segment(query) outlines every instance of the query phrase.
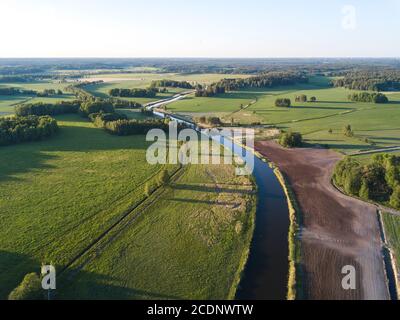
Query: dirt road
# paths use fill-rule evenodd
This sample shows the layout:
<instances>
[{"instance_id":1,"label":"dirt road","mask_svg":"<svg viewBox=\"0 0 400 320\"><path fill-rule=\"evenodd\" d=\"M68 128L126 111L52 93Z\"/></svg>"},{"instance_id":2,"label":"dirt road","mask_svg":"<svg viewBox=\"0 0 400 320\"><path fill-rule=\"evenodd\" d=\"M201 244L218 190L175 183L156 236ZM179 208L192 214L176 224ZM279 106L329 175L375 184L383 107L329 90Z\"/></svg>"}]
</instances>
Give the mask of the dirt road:
<instances>
[{"instance_id":1,"label":"dirt road","mask_svg":"<svg viewBox=\"0 0 400 320\"><path fill-rule=\"evenodd\" d=\"M286 175L293 188L302 211L303 216L301 236L302 248L304 294L306 299L389 299L381 249L382 247L376 209L374 206L341 194L330 184L331 176L334 166L341 158L339 154L329 150L304 148L305 149L284 149L272 141L256 142L256 149L276 164ZM347 265L353 265L357 271L357 289L347 291L342 288L342 268Z\"/></svg>"}]
</instances>

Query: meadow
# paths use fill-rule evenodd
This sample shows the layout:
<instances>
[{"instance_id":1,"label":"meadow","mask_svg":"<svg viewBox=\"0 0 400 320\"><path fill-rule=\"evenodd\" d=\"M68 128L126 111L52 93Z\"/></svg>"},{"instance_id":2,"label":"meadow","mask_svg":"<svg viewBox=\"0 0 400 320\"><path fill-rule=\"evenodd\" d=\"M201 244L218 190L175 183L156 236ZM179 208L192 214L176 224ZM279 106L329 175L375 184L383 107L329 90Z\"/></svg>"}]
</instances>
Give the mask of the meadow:
<instances>
[{"instance_id":1,"label":"meadow","mask_svg":"<svg viewBox=\"0 0 400 320\"><path fill-rule=\"evenodd\" d=\"M40 97L25 95L8 96L4 96L0 95L0 116L9 115L14 113L14 109L15 105L22 103L28 102L33 103L38 102L51 103L59 101L63 101L74 100L75 96L67 92L65 92L65 88L70 84L66 83L62 83L55 81L32 81L34 82L12 83L0 83L0 88L18 88L26 90L34 90L39 92L48 89L52 89L64 91L62 95L56 95L49 97Z\"/></svg>"},{"instance_id":2,"label":"meadow","mask_svg":"<svg viewBox=\"0 0 400 320\"><path fill-rule=\"evenodd\" d=\"M254 226L254 196L251 192L252 185L248 178L235 176L233 166L219 165L208 166L200 165L192 165L184 169L184 173L174 180L163 190L152 195L151 203L137 210L138 216L134 222L130 222L113 233L98 246L74 264L61 280L68 279L65 290L60 291L61 298L76 299L225 299L234 297L240 274L246 260ZM80 270L76 274L74 268Z\"/></svg>"},{"instance_id":3,"label":"meadow","mask_svg":"<svg viewBox=\"0 0 400 320\"><path fill-rule=\"evenodd\" d=\"M18 284L26 273L38 270L41 263L51 261L60 266L66 264L92 239L120 217L123 211L135 204L143 198L143 184L150 178L158 173L161 167L148 165L145 156L147 145L143 136L117 137L109 135L101 129L94 128L92 124L76 115L57 117L61 128L60 133L49 140L0 148L0 270L0 298L5 298L12 288Z\"/></svg>"},{"instance_id":4,"label":"meadow","mask_svg":"<svg viewBox=\"0 0 400 320\"><path fill-rule=\"evenodd\" d=\"M245 125L260 124L277 127L284 130L290 130L302 133L307 144L320 145L329 147L345 154L349 154L364 150L400 145L400 93L387 93L391 103L385 104L377 104L354 102L348 101L347 97L349 93L354 91L341 88L333 88L328 86L329 78L319 77L313 77L309 84L266 89L248 90L227 93L216 97L208 98L200 98L190 97L169 105L169 110L178 113L188 114L193 117L204 115L218 115L227 123L231 123L232 118L235 124ZM276 98L290 98L293 106L289 108L279 108L274 105ZM318 99L316 103L309 102L303 103L295 102L295 97L304 93L309 98L314 96ZM355 135L351 137L344 136L343 129L348 123L352 126Z\"/></svg>"},{"instance_id":5,"label":"meadow","mask_svg":"<svg viewBox=\"0 0 400 320\"><path fill-rule=\"evenodd\" d=\"M193 166L181 169L182 173L174 179L169 187L157 189L148 199L145 190L146 184L154 185L164 167L171 173L178 169L177 165L149 165L146 160L146 150L149 145L144 136L121 137L110 135L78 115L56 116L61 131L49 140L0 148L0 299L6 299L11 290L16 287L27 273L38 272L42 263L52 263L58 267L60 280L58 298L113 298L118 299L157 298L230 298L234 296L241 270L246 260L254 225L255 196L252 192L253 185L249 179L234 176L234 166ZM131 118L142 118L142 114L134 110L122 110ZM88 264L85 260L87 254L91 254L95 251ZM104 241L108 245L102 248Z\"/></svg>"}]
</instances>

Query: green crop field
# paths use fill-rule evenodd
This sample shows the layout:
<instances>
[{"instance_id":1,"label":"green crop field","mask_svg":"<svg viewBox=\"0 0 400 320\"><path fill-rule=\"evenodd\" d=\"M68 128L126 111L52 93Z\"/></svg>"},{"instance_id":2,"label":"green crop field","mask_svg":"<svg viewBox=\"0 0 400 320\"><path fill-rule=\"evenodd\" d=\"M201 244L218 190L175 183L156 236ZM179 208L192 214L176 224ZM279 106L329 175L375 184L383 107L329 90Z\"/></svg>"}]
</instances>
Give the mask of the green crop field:
<instances>
[{"instance_id":1,"label":"green crop field","mask_svg":"<svg viewBox=\"0 0 400 320\"><path fill-rule=\"evenodd\" d=\"M94 250L95 259L88 258L77 262L75 267L84 265L65 291L61 293L63 298L76 299L102 299L106 298L141 299L221 299L232 298L235 292L240 270L246 260L254 224L254 199L251 193L252 186L247 177L236 177L232 166L218 165L209 166L193 165L185 169L184 174L161 193L152 196L157 200L148 207L140 211L140 216L134 224L129 224L116 235L109 235L114 240L110 243L106 240L104 246ZM71 279L67 273L66 278Z\"/></svg>"},{"instance_id":2,"label":"green crop field","mask_svg":"<svg viewBox=\"0 0 400 320\"><path fill-rule=\"evenodd\" d=\"M397 268L398 268L398 272L400 272L400 217L396 216L387 213L383 213L383 221L386 233L387 239L391 248L392 249L395 256Z\"/></svg>"}]
</instances>

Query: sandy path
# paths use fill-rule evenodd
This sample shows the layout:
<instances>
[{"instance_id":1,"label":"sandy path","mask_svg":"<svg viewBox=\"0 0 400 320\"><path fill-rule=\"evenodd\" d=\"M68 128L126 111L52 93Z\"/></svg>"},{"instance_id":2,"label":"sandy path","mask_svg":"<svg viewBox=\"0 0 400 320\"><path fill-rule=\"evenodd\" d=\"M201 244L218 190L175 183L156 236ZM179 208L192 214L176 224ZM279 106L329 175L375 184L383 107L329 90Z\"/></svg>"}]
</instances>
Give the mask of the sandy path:
<instances>
[{"instance_id":1,"label":"sandy path","mask_svg":"<svg viewBox=\"0 0 400 320\"><path fill-rule=\"evenodd\" d=\"M282 171L286 174L293 188L302 211L303 215L301 238L302 246L305 299L389 299L381 249L382 247L377 216L376 207L344 195L335 189L330 182L331 176L334 166L342 157L333 151L321 149L284 149L272 141L256 142L256 149L279 166ZM343 276L341 270L344 265L353 265L357 271L357 289L348 291L343 289L341 284Z\"/></svg>"}]
</instances>

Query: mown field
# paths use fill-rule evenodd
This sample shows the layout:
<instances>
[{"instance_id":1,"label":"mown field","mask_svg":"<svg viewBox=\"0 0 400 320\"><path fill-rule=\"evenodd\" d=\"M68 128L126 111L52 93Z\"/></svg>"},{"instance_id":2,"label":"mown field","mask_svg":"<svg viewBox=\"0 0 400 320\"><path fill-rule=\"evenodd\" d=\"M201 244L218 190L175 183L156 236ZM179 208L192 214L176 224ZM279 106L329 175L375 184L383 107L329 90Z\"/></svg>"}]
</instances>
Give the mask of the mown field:
<instances>
[{"instance_id":1,"label":"mown field","mask_svg":"<svg viewBox=\"0 0 400 320\"><path fill-rule=\"evenodd\" d=\"M267 89L249 90L228 93L212 98L198 98L190 97L169 105L169 109L177 113L189 114L193 117L201 115L219 115L225 122L230 123L233 119L236 124L249 125L258 123L268 125L277 126L282 129L302 132L307 143L326 146L347 154L367 149L400 145L400 93L387 93L391 103L385 104L357 103L348 101L347 97L350 92L355 92L346 89L328 87L329 79L322 77L313 77L309 84ZM315 103L295 103L295 96L305 93L308 97L315 96L319 100ZM274 103L277 98L290 98L292 102L292 108L281 108L275 107ZM349 123L352 127L355 133L354 137L345 137L342 129ZM242 110L241 106L246 106Z\"/></svg>"}]
</instances>

